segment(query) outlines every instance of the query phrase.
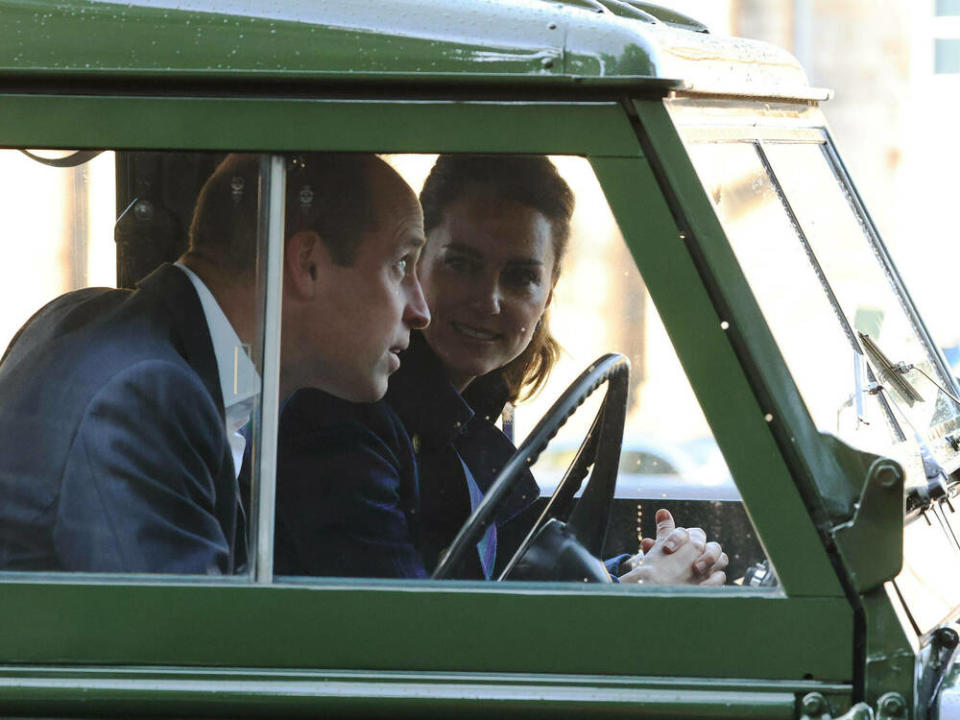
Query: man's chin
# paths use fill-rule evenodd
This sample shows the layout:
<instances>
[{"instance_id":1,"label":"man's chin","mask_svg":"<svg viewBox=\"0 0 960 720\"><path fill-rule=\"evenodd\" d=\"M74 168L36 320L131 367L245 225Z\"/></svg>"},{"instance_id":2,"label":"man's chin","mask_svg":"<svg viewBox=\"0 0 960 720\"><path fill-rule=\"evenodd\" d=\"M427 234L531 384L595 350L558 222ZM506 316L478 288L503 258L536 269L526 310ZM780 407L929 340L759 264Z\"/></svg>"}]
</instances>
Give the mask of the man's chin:
<instances>
[{"instance_id":1,"label":"man's chin","mask_svg":"<svg viewBox=\"0 0 960 720\"><path fill-rule=\"evenodd\" d=\"M369 385L361 390L354 402L363 403L372 403L383 399L386 393L388 384L386 374L382 377L379 377Z\"/></svg>"},{"instance_id":2,"label":"man's chin","mask_svg":"<svg viewBox=\"0 0 960 720\"><path fill-rule=\"evenodd\" d=\"M341 385L327 392L349 402L358 403L372 403L381 400L387 392L387 375L370 378L363 381L348 385Z\"/></svg>"}]
</instances>

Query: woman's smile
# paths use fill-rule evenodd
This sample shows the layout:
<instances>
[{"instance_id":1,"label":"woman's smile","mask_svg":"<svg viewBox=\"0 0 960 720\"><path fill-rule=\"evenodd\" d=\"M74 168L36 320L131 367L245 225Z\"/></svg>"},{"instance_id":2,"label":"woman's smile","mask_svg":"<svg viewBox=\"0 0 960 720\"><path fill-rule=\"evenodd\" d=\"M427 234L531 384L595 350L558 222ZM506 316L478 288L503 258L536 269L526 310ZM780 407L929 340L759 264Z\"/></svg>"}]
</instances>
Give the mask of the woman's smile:
<instances>
[{"instance_id":1,"label":"woman's smile","mask_svg":"<svg viewBox=\"0 0 960 720\"><path fill-rule=\"evenodd\" d=\"M451 326L459 333L471 339L483 342L491 342L499 338L499 334L491 332L472 326L457 322L451 322Z\"/></svg>"}]
</instances>

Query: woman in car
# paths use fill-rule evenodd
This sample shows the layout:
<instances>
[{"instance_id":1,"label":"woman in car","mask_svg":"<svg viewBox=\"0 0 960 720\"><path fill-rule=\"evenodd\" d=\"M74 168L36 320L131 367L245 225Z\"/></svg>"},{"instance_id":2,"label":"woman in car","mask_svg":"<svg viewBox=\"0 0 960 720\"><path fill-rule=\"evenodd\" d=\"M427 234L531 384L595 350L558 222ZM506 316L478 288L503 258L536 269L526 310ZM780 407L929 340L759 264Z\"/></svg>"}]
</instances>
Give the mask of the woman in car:
<instances>
[{"instance_id":1,"label":"woman in car","mask_svg":"<svg viewBox=\"0 0 960 720\"><path fill-rule=\"evenodd\" d=\"M427 178L420 197L428 241L417 268L432 315L432 324L421 333L412 333L410 349L401 356L401 368L391 378L387 399L413 439L420 472L419 546L427 569L432 570L470 513L516 448L493 423L507 405L532 394L543 385L559 355L559 345L549 332L549 306L568 241L575 196L546 157L446 155L439 158ZM539 497L539 487L527 470L502 511L495 525L462 564L460 574L466 577L490 577L498 560L505 563L520 540L510 530L528 528L532 520L507 523Z\"/></svg>"},{"instance_id":2,"label":"woman in car","mask_svg":"<svg viewBox=\"0 0 960 720\"><path fill-rule=\"evenodd\" d=\"M494 424L506 405L532 395L544 384L561 351L549 328L549 308L567 246L575 196L547 157L444 155L437 160L420 193L427 242L417 268L432 319L425 330L412 333L410 348L401 357L401 367L390 379L387 401L400 417L416 449L420 483L419 548L427 569L432 570L470 513L516 448ZM535 518L525 511L539 496L539 487L527 471L493 526L461 565L458 577L484 578L496 574L512 555ZM722 583L726 558L713 542L701 562L700 582ZM620 557L607 562L611 573L621 575ZM657 518L667 530L672 522L668 513ZM638 576L654 581L652 566Z\"/></svg>"},{"instance_id":3,"label":"woman in car","mask_svg":"<svg viewBox=\"0 0 960 720\"><path fill-rule=\"evenodd\" d=\"M427 242L417 268L432 320L422 332L414 332L389 385L385 405L346 406L313 391L293 396L281 421L277 524L277 571L290 574L422 576L428 574L515 448L494 424L507 402L517 402L543 385L560 351L549 330L548 311L568 241L574 194L546 157L449 155L439 157L420 194ZM702 531L672 531L672 519L664 510L657 520L663 541L640 569L620 568L621 557L607 563L611 573L632 581L723 583L726 558L714 542L684 564L665 556L688 540L703 549ZM539 497L539 488L527 472L497 519L455 575L464 578L490 578L513 554L533 518L518 517ZM417 554L424 567L414 567Z\"/></svg>"}]
</instances>

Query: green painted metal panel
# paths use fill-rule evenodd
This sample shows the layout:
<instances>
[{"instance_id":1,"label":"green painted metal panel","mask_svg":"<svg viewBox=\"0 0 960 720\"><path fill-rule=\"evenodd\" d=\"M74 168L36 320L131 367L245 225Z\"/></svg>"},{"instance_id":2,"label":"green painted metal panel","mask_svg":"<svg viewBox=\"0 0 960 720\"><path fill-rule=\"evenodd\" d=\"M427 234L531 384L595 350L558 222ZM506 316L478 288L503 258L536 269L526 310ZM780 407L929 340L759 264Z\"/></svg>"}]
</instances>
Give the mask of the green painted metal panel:
<instances>
[{"instance_id":1,"label":"green painted metal panel","mask_svg":"<svg viewBox=\"0 0 960 720\"><path fill-rule=\"evenodd\" d=\"M385 3L378 0L316 0L310 3L282 0L268 4L221 0L198 2L102 2L75 0L53 4L28 0L8 0L0 4L0 70L21 72L26 68L73 74L161 71L171 75L258 75L268 77L345 73L404 72L414 74L464 73L533 75L561 73L569 63L581 74L657 76L642 32L649 23L619 21L609 15L553 2L400 0ZM582 50L566 44L570 33L583 35Z\"/></svg>"},{"instance_id":2,"label":"green painted metal panel","mask_svg":"<svg viewBox=\"0 0 960 720\"><path fill-rule=\"evenodd\" d=\"M760 406L700 277L646 159L609 159L594 159L592 163L634 258L744 499L754 525L788 596L842 596L841 586L764 417L768 409ZM674 168L687 160L682 148L674 147L675 152L660 158Z\"/></svg>"},{"instance_id":3,"label":"green painted metal panel","mask_svg":"<svg viewBox=\"0 0 960 720\"><path fill-rule=\"evenodd\" d=\"M904 631L909 625L896 615L899 601L891 599L890 593L895 592L892 587L888 590L880 587L862 595L865 617L865 642L864 699L874 704L886 692L897 692L907 699L911 708L917 688L917 659L919 648L916 636L910 631Z\"/></svg>"},{"instance_id":4,"label":"green painted metal panel","mask_svg":"<svg viewBox=\"0 0 960 720\"><path fill-rule=\"evenodd\" d=\"M44 83L120 83L133 93L147 81L169 91L169 83L197 82L224 85L258 82L333 83L355 86L370 82L399 81L416 84L468 83L484 79L506 86L519 80L561 79L584 84L615 78L627 78L662 89L662 80L704 92L730 92L750 95L809 96L811 92L802 68L788 53L765 43L718 37L676 27L692 27L670 11L612 13L623 5L547 0L349 0L276 0L270 3L251 3L245 0L136 0L132 2L1 0L0 11L0 80L42 87ZM730 68L750 68L745 72L730 72Z\"/></svg>"},{"instance_id":5,"label":"green painted metal panel","mask_svg":"<svg viewBox=\"0 0 960 720\"><path fill-rule=\"evenodd\" d=\"M791 599L729 588L711 592L645 592L645 588L548 587L513 584L330 582L315 586L145 585L95 584L91 583L6 583L0 587L0 617L17 619L0 625L0 663L149 665L545 673L602 674L671 677L726 677L797 680L809 677L847 683L852 671L852 616L846 601L830 598ZM810 627L817 627L818 643L809 643Z\"/></svg>"},{"instance_id":6,"label":"green painted metal panel","mask_svg":"<svg viewBox=\"0 0 960 720\"><path fill-rule=\"evenodd\" d=\"M87 148L128 148L236 150L352 150L406 152L510 152L636 156L640 149L624 111L615 103L519 103L422 101L412 102L236 98L135 98L60 96L0 95L0 146Z\"/></svg>"},{"instance_id":7,"label":"green painted metal panel","mask_svg":"<svg viewBox=\"0 0 960 720\"><path fill-rule=\"evenodd\" d=\"M173 669L120 671L110 668L46 671L42 668L6 668L0 668L0 713L22 712L67 715L78 713L124 716L139 714L148 706L152 715L287 716L334 715L338 717L567 717L580 718L629 713L630 717L755 718L793 718L797 694L811 692L849 693L849 688L813 682L770 683L730 680L650 680L597 676L498 675L423 673L348 673L240 671L193 672Z\"/></svg>"},{"instance_id":8,"label":"green painted metal panel","mask_svg":"<svg viewBox=\"0 0 960 720\"><path fill-rule=\"evenodd\" d=\"M845 470L851 479L859 477L864 479L855 503L852 520L837 525L832 533L846 571L858 593L863 594L897 577L903 565L903 528L905 511L904 494L904 470L895 461L870 454L855 451L828 435L825 439L832 442L834 452L840 462L849 465Z\"/></svg>"}]
</instances>

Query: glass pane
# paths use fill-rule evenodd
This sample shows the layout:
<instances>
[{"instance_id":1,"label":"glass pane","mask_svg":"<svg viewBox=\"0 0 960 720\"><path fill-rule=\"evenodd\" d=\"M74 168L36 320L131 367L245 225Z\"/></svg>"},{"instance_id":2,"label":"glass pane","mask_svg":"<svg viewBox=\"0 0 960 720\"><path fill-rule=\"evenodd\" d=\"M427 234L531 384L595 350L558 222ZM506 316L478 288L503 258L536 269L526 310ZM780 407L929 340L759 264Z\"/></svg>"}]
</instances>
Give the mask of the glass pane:
<instances>
[{"instance_id":1,"label":"glass pane","mask_svg":"<svg viewBox=\"0 0 960 720\"><path fill-rule=\"evenodd\" d=\"M423 201L426 243L417 269L431 323L424 329L423 308L403 289L389 327L400 328L390 341L402 348L383 403L356 404L345 389L299 391L287 400L280 422L275 569L283 576L429 577L514 450L571 382L603 353L622 352L631 361L627 419L611 518L601 555L616 575L628 572L620 562L640 549L640 536L655 537L657 509L667 508L680 526L700 527L728 553L727 584L742 583L749 570L766 559L729 473L589 164L582 157L390 156L389 160ZM528 473L520 472L515 488L496 514L496 530L477 536L450 577L457 579L495 578L507 567L576 455L602 400L598 392L567 422ZM376 295L355 294L349 326L370 328ZM538 388L532 350L545 347L548 331L558 345ZM361 278L344 267L343 285L360 288ZM651 573L661 549L658 545L643 563ZM576 208L568 221L566 193L571 192ZM565 251L560 250L566 222L571 230ZM686 563L683 580L700 580ZM358 247L377 242L375 230ZM564 520L572 514L568 506L558 516Z\"/></svg>"},{"instance_id":2,"label":"glass pane","mask_svg":"<svg viewBox=\"0 0 960 720\"><path fill-rule=\"evenodd\" d=\"M884 397L867 393L870 372L853 335L852 322L835 306L823 269L805 239L763 163L756 146L750 143L690 145L692 158L712 198L738 260L813 419L819 430L836 434L851 445L889 455L902 441ZM817 154L818 146L802 146ZM916 456L915 445L908 450Z\"/></svg>"},{"instance_id":3,"label":"glass pane","mask_svg":"<svg viewBox=\"0 0 960 720\"><path fill-rule=\"evenodd\" d=\"M952 15L960 15L960 0L936 0L936 5L935 14L939 16Z\"/></svg>"},{"instance_id":4,"label":"glass pane","mask_svg":"<svg viewBox=\"0 0 960 720\"><path fill-rule=\"evenodd\" d=\"M902 297L897 293L861 219L852 211L851 202L823 153L811 145L770 144L764 147L774 172L788 197L807 239L840 305L856 332L870 337L866 344L878 348L893 364L904 363L909 371L890 373L878 366L879 358L868 356L874 374L888 390L884 392L906 434L919 436L928 442L941 464L952 465L957 452L940 438L960 425L960 409L942 389L950 384L911 320ZM898 382L901 378L913 389L914 396Z\"/></svg>"},{"instance_id":5,"label":"glass pane","mask_svg":"<svg viewBox=\"0 0 960 720\"><path fill-rule=\"evenodd\" d=\"M946 38L935 38L935 45L934 72L941 74L953 74L960 73L960 39Z\"/></svg>"},{"instance_id":6,"label":"glass pane","mask_svg":"<svg viewBox=\"0 0 960 720\"><path fill-rule=\"evenodd\" d=\"M247 531L237 482L249 433L241 434L259 395L262 318L259 156L232 156L208 185L204 183L225 156L211 153L63 152L0 150L3 236L24 241L7 243L0 328L5 349L0 372L0 570L234 575L247 568Z\"/></svg>"}]
</instances>

